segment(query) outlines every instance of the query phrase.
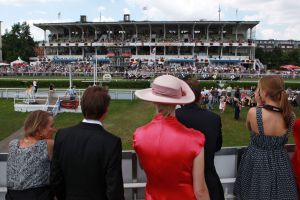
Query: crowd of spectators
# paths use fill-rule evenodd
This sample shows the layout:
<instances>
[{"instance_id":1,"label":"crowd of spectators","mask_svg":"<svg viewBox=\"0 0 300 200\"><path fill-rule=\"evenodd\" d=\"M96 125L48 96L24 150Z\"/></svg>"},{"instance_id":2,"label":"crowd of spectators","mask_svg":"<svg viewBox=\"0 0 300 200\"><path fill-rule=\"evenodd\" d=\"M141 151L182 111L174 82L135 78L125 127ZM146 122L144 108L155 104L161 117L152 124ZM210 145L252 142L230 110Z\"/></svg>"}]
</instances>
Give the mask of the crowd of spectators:
<instances>
[{"instance_id":1,"label":"crowd of spectators","mask_svg":"<svg viewBox=\"0 0 300 200\"><path fill-rule=\"evenodd\" d=\"M170 74L182 78L194 77L198 79L207 80L238 80L245 76L249 78L258 76L259 75L279 73L284 77L295 78L299 72L284 71L256 70L252 67L247 67L239 63L223 63L225 64L215 63L204 64L198 63L171 63L167 61L163 62L155 62L141 61L129 62L128 66L122 67L113 67L108 63L98 63L97 68L97 73L101 75L109 73L113 76L122 76L128 79L149 79L164 74ZM49 61L48 59L42 59L35 64L18 66L2 66L0 69L0 76L14 75L45 76L69 76L69 70L71 66L73 76L93 76L95 64L90 60L86 59L67 63L68 62L61 63L53 61Z\"/></svg>"}]
</instances>

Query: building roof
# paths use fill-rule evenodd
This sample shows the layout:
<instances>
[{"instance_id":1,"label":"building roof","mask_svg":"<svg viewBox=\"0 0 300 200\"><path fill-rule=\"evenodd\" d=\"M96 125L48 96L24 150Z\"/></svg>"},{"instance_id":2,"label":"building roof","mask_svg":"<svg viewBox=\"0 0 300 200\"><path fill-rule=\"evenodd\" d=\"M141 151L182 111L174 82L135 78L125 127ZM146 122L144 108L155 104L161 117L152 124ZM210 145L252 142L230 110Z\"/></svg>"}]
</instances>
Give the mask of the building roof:
<instances>
[{"instance_id":1,"label":"building roof","mask_svg":"<svg viewBox=\"0 0 300 200\"><path fill-rule=\"evenodd\" d=\"M195 25L193 24L200 25L238 25L236 24L242 25L246 25L252 28L259 24L259 21L212 21L201 20L197 21L126 21L106 22L79 22L81 21L73 22L52 23L40 23L34 24L35 26L40 28L44 30L50 29L55 27L59 27L86 26L90 26L92 27L104 25L104 26L129 25L134 25L164 25L162 24L169 25Z\"/></svg>"}]
</instances>

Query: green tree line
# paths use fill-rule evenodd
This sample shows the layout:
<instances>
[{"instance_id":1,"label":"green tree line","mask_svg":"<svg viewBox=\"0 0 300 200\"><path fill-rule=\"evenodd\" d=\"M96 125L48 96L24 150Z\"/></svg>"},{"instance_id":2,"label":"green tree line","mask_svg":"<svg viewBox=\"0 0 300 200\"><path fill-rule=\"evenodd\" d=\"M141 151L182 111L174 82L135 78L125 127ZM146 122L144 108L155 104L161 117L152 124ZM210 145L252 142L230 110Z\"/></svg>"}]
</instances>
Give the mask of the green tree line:
<instances>
[{"instance_id":1,"label":"green tree line","mask_svg":"<svg viewBox=\"0 0 300 200\"><path fill-rule=\"evenodd\" d=\"M34 49L35 45L35 43L30 33L30 26L25 22L21 23L23 24L19 23L13 25L11 31L7 32L2 36L3 46L2 48L3 52L3 60L8 61L6 62L11 62L15 60L19 57L23 60L27 61L28 62L29 61L29 57L34 57L35 55Z\"/></svg>"},{"instance_id":2,"label":"green tree line","mask_svg":"<svg viewBox=\"0 0 300 200\"><path fill-rule=\"evenodd\" d=\"M267 65L267 68L270 69L277 69L281 66L284 65L288 65L290 64L300 66L300 48L286 51L281 51L283 50L279 48L275 48L273 51L265 52L260 48L256 48L256 58L258 58L263 64Z\"/></svg>"}]
</instances>

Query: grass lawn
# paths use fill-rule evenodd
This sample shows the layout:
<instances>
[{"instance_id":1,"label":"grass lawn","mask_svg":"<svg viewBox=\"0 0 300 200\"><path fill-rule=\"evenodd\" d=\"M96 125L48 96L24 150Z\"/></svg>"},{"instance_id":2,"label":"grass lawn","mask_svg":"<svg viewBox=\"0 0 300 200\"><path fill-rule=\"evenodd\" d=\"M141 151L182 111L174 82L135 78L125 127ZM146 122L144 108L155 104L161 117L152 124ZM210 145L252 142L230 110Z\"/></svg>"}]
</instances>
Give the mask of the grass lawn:
<instances>
[{"instance_id":1,"label":"grass lawn","mask_svg":"<svg viewBox=\"0 0 300 200\"><path fill-rule=\"evenodd\" d=\"M0 99L0 140L8 136L16 131L21 128L24 121L27 115L27 113L15 112L14 109L14 104L13 99Z\"/></svg>"},{"instance_id":2,"label":"grass lawn","mask_svg":"<svg viewBox=\"0 0 300 200\"><path fill-rule=\"evenodd\" d=\"M37 80L35 81L44 80L69 80L69 76L68 74L65 76L52 76L54 75L48 76L30 76L26 75L22 76L8 76L0 77L0 80L19 80L30 81ZM93 76L73 76L72 79L74 80L89 81L93 81ZM252 78L241 78L241 80L237 82L256 82L261 78L257 78L256 77ZM114 76L113 75L112 80L116 81L118 80L126 81L131 81L133 80L125 79L121 76ZM289 78L284 78L285 82L298 83L299 81L297 77L297 79ZM102 76L98 75L98 79L101 80L102 78ZM225 80L223 81L227 81L231 82L229 80Z\"/></svg>"},{"instance_id":3,"label":"grass lawn","mask_svg":"<svg viewBox=\"0 0 300 200\"><path fill-rule=\"evenodd\" d=\"M132 135L136 128L150 121L153 117L155 112L154 107L151 103L136 100L132 101L119 100L117 101L112 101L110 107L109 114L104 122L104 126L106 129L122 138L123 145L123 149L132 149ZM233 107L228 107L225 113L221 114L223 129L223 146L238 146L247 145L249 140L249 132L245 126L245 120L248 108L243 108L241 114L241 118L238 122L233 119ZM0 140L12 133L20 128L27 114L13 111L13 100L8 100L0 99ZM55 123L56 128L60 128L74 125L82 120L82 114L66 113L61 113L56 116ZM300 117L300 109L299 107L295 109L297 117ZM294 143L291 136L288 143Z\"/></svg>"}]
</instances>

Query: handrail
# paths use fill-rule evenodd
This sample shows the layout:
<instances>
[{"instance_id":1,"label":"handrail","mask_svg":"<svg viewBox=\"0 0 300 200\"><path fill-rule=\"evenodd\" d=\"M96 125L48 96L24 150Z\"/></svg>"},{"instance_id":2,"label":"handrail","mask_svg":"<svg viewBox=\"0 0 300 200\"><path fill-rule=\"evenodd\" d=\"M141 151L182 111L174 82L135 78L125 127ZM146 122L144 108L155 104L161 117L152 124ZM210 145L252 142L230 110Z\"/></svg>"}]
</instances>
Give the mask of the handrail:
<instances>
[{"instance_id":1,"label":"handrail","mask_svg":"<svg viewBox=\"0 0 300 200\"><path fill-rule=\"evenodd\" d=\"M225 199L233 199L233 184L234 184L238 167L242 154L247 147L243 146L239 146L235 147L227 147L223 148L218 152L216 153L215 162L216 168L223 186ZM122 153L122 165L123 171L123 175L125 191L125 195L126 199L142 199L144 195L144 190L146 183L146 177L142 169L140 168L137 155L134 150L123 150ZM0 185L5 193L6 181L6 172L7 171L3 172L5 165L2 165L2 169L0 166L0 174L4 176L0 176ZM0 153L0 165L6 162L8 154L6 153ZM285 146L288 153L293 153L295 145L289 144Z\"/></svg>"}]
</instances>

